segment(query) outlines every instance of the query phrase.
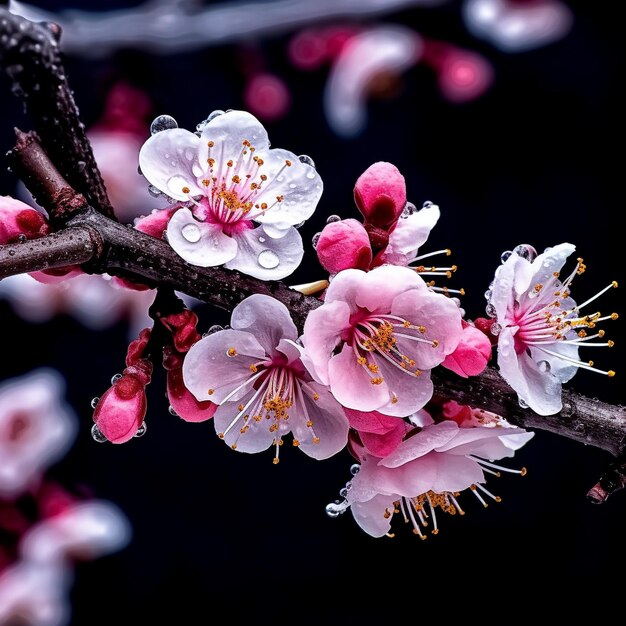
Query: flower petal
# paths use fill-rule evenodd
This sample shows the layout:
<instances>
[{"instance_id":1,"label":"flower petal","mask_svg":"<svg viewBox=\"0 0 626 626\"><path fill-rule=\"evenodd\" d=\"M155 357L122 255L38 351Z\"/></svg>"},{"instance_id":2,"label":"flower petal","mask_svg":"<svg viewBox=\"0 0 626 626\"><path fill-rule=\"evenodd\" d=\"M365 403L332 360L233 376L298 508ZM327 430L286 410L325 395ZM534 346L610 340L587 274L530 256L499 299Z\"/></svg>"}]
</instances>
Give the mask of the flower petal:
<instances>
[{"instance_id":1,"label":"flower petal","mask_svg":"<svg viewBox=\"0 0 626 626\"><path fill-rule=\"evenodd\" d=\"M379 461L378 465L390 468L396 468L409 462L421 457L435 449L445 445L448 442L458 433L459 429L456 423L450 419L436 424L426 427L415 435L410 437L400 444L396 450L391 454Z\"/></svg>"},{"instance_id":2,"label":"flower petal","mask_svg":"<svg viewBox=\"0 0 626 626\"><path fill-rule=\"evenodd\" d=\"M279 280L289 275L300 265L304 252L301 236L295 228L289 228L279 240L269 237L262 226L255 229L247 229L232 235L238 246L237 254L225 264L226 268L240 271L246 274L262 280Z\"/></svg>"},{"instance_id":3,"label":"flower petal","mask_svg":"<svg viewBox=\"0 0 626 626\"><path fill-rule=\"evenodd\" d=\"M204 170L200 166L198 160L198 152L201 141L194 133L184 129L175 128L162 131L151 136L143 145L139 154L139 166L144 177L153 185L173 199L182 201L189 200L189 196L204 195L205 191L199 186L197 180ZM186 193L182 188L189 188Z\"/></svg>"},{"instance_id":4,"label":"flower petal","mask_svg":"<svg viewBox=\"0 0 626 626\"><path fill-rule=\"evenodd\" d=\"M378 495L373 498L364 502L354 502L351 506L353 517L360 528L370 535L377 538L385 536L389 532L391 523L391 516L385 514L386 511L393 511L394 507L393 502L394 498L389 496Z\"/></svg>"},{"instance_id":5,"label":"flower petal","mask_svg":"<svg viewBox=\"0 0 626 626\"><path fill-rule=\"evenodd\" d=\"M364 411L380 410L381 407L385 407L390 401L390 392L385 384L372 384L371 379L364 370L357 362L352 347L348 344L344 344L342 351L331 358L328 364L328 375L331 391L339 403L348 408Z\"/></svg>"},{"instance_id":6,"label":"flower petal","mask_svg":"<svg viewBox=\"0 0 626 626\"><path fill-rule=\"evenodd\" d=\"M422 278L413 270L406 267L391 265L377 267L366 274L361 288L355 295L357 306L366 308L373 312L389 312L392 308L392 304L398 295L408 291L417 291L421 294L430 292Z\"/></svg>"},{"instance_id":7,"label":"flower petal","mask_svg":"<svg viewBox=\"0 0 626 626\"><path fill-rule=\"evenodd\" d=\"M314 167L299 160L298 156L287 150L279 149L274 149L264 153L258 153L263 159L263 164L259 169L260 173L265 174L268 178L253 197L255 204L267 203L268 208L263 214L255 218L257 222L268 225L268 232L272 233L270 227L279 231L285 230L311 217L321 197L323 190L322 180Z\"/></svg>"},{"instance_id":8,"label":"flower petal","mask_svg":"<svg viewBox=\"0 0 626 626\"><path fill-rule=\"evenodd\" d=\"M310 311L305 321L302 341L305 348L306 357L303 362L312 375L319 379L321 383L328 384L329 378L328 370L329 366L329 361L334 350L341 340L341 334L350 327L350 309L348 304L342 301L326 302L317 309Z\"/></svg>"},{"instance_id":9,"label":"flower petal","mask_svg":"<svg viewBox=\"0 0 626 626\"><path fill-rule=\"evenodd\" d=\"M418 250L427 240L431 230L436 224L440 216L440 210L438 206L434 204L423 208L405 218L399 218L394 229L389 236L389 243L384 254L401 254L406 256L409 260L413 260L418 254Z\"/></svg>"},{"instance_id":10,"label":"flower petal","mask_svg":"<svg viewBox=\"0 0 626 626\"><path fill-rule=\"evenodd\" d=\"M233 402L239 399L249 390L245 380L252 379L253 373L249 366L266 357L264 349L252 334L236 330L226 329L204 337L191 347L183 362L183 378L186 388L200 401L209 400L218 404L239 386L243 385L242 389L232 397ZM229 351L234 355L229 357Z\"/></svg>"},{"instance_id":11,"label":"flower petal","mask_svg":"<svg viewBox=\"0 0 626 626\"><path fill-rule=\"evenodd\" d=\"M336 454L346 446L349 426L348 421L341 406L330 393L327 387L312 382L300 388L298 395L297 410L293 412L290 420L294 437L300 442L299 447L307 455L318 460L326 459ZM310 420L312 426L307 425Z\"/></svg>"},{"instance_id":12,"label":"flower petal","mask_svg":"<svg viewBox=\"0 0 626 626\"><path fill-rule=\"evenodd\" d=\"M235 258L238 253L238 246L235 240L223 233L221 225L208 222L199 222L193 217L193 213L187 208L181 208L173 215L168 224L167 231L168 242L175 252L187 262L200 267L211 267L221 265Z\"/></svg>"},{"instance_id":13,"label":"flower petal","mask_svg":"<svg viewBox=\"0 0 626 626\"><path fill-rule=\"evenodd\" d=\"M270 296L262 294L254 294L244 300L233 309L231 316L231 327L236 330L245 331L253 335L264 349L267 355L271 355L276 349L282 339L297 339L297 330L285 305Z\"/></svg>"}]
</instances>

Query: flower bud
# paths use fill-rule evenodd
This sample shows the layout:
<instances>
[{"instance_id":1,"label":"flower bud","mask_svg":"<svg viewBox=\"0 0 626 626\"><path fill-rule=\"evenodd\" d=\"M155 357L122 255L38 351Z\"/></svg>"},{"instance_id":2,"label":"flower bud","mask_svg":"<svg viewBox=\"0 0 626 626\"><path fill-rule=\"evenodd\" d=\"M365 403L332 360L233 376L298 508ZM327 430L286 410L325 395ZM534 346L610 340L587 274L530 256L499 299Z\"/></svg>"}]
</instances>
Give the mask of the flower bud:
<instances>
[{"instance_id":1,"label":"flower bud","mask_svg":"<svg viewBox=\"0 0 626 626\"><path fill-rule=\"evenodd\" d=\"M381 161L373 164L357 179L354 189L354 199L359 210L365 218L366 228L368 224L387 230L393 226L399 218L407 202L405 179L396 166L390 163Z\"/></svg>"},{"instance_id":2,"label":"flower bud","mask_svg":"<svg viewBox=\"0 0 626 626\"><path fill-rule=\"evenodd\" d=\"M352 268L368 270L372 259L372 250L367 232L361 223L354 219L348 219L327 224L322 231L316 247L316 251L321 264L331 275L345 269Z\"/></svg>"},{"instance_id":3,"label":"flower bud","mask_svg":"<svg viewBox=\"0 0 626 626\"><path fill-rule=\"evenodd\" d=\"M0 196L0 244L4 244L17 242L19 237L23 236L29 239L35 239L47 235L50 230L49 224L43 214L26 204L9 196Z\"/></svg>"},{"instance_id":4,"label":"flower bud","mask_svg":"<svg viewBox=\"0 0 626 626\"><path fill-rule=\"evenodd\" d=\"M492 345L488 337L478 328L462 320L463 330L460 342L455 350L444 359L442 365L459 375L465 378L479 374L485 369L492 354Z\"/></svg>"}]
</instances>

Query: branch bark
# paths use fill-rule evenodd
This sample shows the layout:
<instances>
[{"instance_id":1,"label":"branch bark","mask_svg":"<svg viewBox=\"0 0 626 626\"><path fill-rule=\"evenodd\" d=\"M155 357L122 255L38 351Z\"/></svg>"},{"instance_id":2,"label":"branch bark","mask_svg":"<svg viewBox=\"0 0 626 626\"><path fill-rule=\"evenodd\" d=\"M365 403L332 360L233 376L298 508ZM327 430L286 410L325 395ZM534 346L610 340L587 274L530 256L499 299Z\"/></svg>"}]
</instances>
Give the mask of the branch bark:
<instances>
[{"instance_id":1,"label":"branch bark","mask_svg":"<svg viewBox=\"0 0 626 626\"><path fill-rule=\"evenodd\" d=\"M109 200L103 180L97 165L65 73L59 48L60 26L50 23L35 23L0 7L0 67L3 67L11 81L13 93L22 100L45 149L57 168L72 187L87 198L91 206L114 220L114 212Z\"/></svg>"}]
</instances>

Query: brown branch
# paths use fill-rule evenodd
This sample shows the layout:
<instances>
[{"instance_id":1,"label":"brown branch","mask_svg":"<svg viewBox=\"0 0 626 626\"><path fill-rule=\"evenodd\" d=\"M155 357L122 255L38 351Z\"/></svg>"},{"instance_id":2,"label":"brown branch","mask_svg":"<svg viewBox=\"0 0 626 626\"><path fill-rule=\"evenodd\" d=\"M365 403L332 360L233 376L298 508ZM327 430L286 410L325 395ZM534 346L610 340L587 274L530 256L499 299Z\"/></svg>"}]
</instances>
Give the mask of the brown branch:
<instances>
[{"instance_id":1,"label":"brown branch","mask_svg":"<svg viewBox=\"0 0 626 626\"><path fill-rule=\"evenodd\" d=\"M12 92L22 100L45 149L57 168L73 188L85 196L94 208L114 220L114 215L101 174L96 164L94 156L65 74L58 42L62 30L57 25L48 23L35 23L11 13L7 9L0 7L0 65L6 72L12 84Z\"/></svg>"}]
</instances>

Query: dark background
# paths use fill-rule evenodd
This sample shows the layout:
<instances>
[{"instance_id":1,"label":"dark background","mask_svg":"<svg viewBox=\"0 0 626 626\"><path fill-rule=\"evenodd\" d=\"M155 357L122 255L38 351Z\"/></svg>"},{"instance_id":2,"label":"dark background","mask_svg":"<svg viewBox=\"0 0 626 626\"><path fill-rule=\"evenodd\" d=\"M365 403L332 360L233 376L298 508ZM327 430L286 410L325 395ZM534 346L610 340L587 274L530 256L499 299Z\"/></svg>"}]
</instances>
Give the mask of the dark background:
<instances>
[{"instance_id":1,"label":"dark background","mask_svg":"<svg viewBox=\"0 0 626 626\"><path fill-rule=\"evenodd\" d=\"M397 526L395 539L373 539L360 530L349 513L332 520L323 511L348 479L352 460L347 453L319 463L289 447L275 467L269 454L236 454L216 438L212 423L188 424L168 414L160 372L149 387L148 435L120 446L98 445L90 439L91 399L107 389L111 375L123 369L127 326L121 321L105 331L92 332L67 315L37 326L16 318L7 302L0 302L0 317L5 334L0 369L2 380L50 364L67 377L67 397L82 420L79 438L69 454L51 470L54 477L68 485L83 484L122 507L133 527L132 543L119 553L77 566L72 596L74 624L137 623L207 624L222 618L260 624L374 624L408 614L410 619L535 618L550 610L580 616L585 609L601 619L623 572L626 493L617 494L600 507L589 504L584 496L611 460L608 453L539 430L511 464L529 468L526 478L505 476L487 483L504 501L485 510L465 494L466 517L441 519L441 533L423 542ZM288 84L294 101L286 117L266 124L272 145L312 156L326 187L316 214L301 230L306 247L305 261L290 283L324 277L308 241L331 214L358 218L351 196L355 179L373 162L384 159L397 165L406 178L409 199L417 205L428 199L440 204L442 216L427 244L428 251L450 246L459 269L454 280L468 292L463 301L469 319L484 314L484 292L503 251L525 242L539 249L565 241L575 243L589 270L574 283L574 297L580 302L615 278L624 285L622 212L623 208L623 33L613 6L580 1L567 3L575 14L572 29L561 41L530 51L509 55L470 35L462 22L459 2L386 14L370 22L412 25L422 34L482 53L494 65L495 83L484 96L464 104L451 104L437 92L433 71L419 65L401 74L394 97L371 99L367 129L358 139L339 139L326 124L321 97L328 68L305 73L292 67L285 52L291 33L163 58L130 48L100 61L67 57L67 72L86 126L98 119L107 87L121 77L146 90L154 102L154 113L169 113L190 130L213 109L243 108L241 59L253 47ZM569 386L613 404L624 403L623 319L605 327L617 347L593 353L597 366L618 371L613 380L581 370ZM30 128L3 75L0 79L3 124L0 128L0 151L12 147L12 127ZM35 2L39 7L105 8L133 3ZM602 312L623 311L621 290L610 291L599 304ZM227 320L224 314L200 307L202 330ZM13 194L16 182L4 168L0 172L0 194Z\"/></svg>"}]
</instances>

